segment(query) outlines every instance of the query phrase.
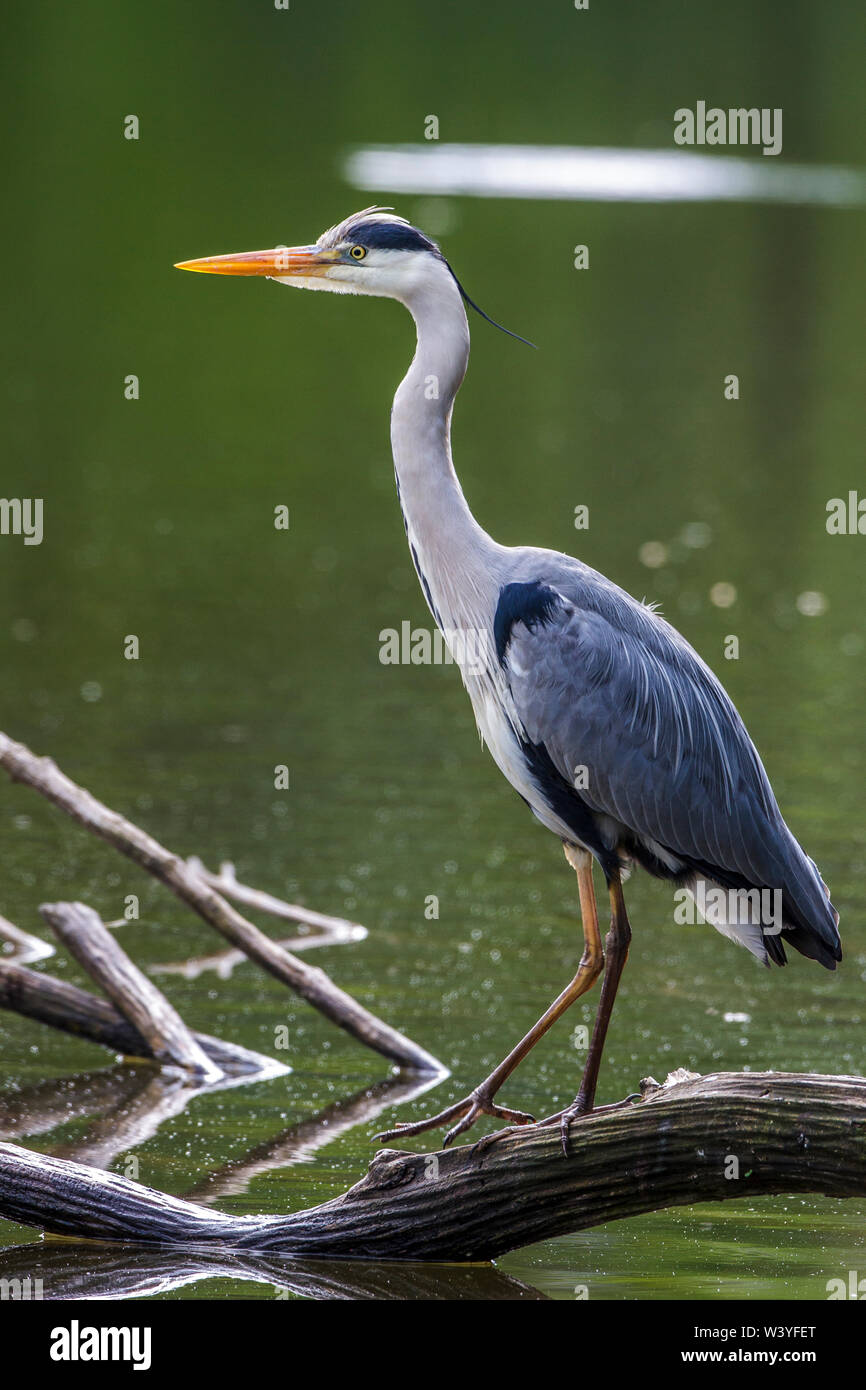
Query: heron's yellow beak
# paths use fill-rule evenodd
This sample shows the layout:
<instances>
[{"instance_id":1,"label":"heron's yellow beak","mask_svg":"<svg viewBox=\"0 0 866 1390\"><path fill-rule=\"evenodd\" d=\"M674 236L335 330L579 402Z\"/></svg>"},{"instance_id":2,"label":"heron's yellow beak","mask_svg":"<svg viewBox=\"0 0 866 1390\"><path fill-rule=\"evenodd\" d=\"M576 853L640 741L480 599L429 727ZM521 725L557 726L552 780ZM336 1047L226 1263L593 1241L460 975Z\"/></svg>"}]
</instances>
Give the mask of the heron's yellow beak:
<instances>
[{"instance_id":1,"label":"heron's yellow beak","mask_svg":"<svg viewBox=\"0 0 866 1390\"><path fill-rule=\"evenodd\" d=\"M280 277L288 276L301 277L324 275L328 269L339 257L339 252L311 246L294 248L280 247L268 250L208 257L175 264L175 268L198 272L228 275Z\"/></svg>"}]
</instances>

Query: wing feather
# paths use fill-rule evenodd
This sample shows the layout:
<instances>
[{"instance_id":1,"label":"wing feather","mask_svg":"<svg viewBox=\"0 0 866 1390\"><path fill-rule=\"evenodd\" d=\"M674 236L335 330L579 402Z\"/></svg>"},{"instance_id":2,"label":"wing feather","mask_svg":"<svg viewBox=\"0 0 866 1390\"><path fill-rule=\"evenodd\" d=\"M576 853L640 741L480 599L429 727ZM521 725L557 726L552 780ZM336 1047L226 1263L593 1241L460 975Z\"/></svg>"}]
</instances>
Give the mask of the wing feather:
<instances>
[{"instance_id":1,"label":"wing feather","mask_svg":"<svg viewBox=\"0 0 866 1390\"><path fill-rule=\"evenodd\" d=\"M819 875L786 826L758 754L739 715L717 679L680 634L656 614L597 576L589 586L584 569L573 578L558 573L537 581L550 587L558 598L540 622L513 622L502 660L508 687L518 721L531 744L543 746L560 775L571 783L577 766L586 767L588 783L579 796L595 813L615 820L639 842L659 845L681 863L736 886L780 888L790 896L793 914L819 937L821 950L839 951L834 916Z\"/></svg>"}]
</instances>

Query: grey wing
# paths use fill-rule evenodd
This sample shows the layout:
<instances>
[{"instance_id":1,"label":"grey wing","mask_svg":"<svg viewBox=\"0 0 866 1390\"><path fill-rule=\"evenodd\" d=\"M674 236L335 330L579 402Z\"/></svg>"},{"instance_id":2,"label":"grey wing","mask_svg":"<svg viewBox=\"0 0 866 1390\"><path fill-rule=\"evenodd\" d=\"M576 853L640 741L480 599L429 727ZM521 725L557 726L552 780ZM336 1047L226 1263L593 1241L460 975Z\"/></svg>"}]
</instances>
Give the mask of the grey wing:
<instances>
[{"instance_id":1,"label":"grey wing","mask_svg":"<svg viewBox=\"0 0 866 1390\"><path fill-rule=\"evenodd\" d=\"M511 699L528 743L543 752L560 778L614 834L624 830L622 844L653 872L672 877L702 876L726 887L780 889L792 945L827 964L838 957L837 920L817 870L786 827L759 757L741 719L719 682L684 639L657 615L608 584L586 604L578 586L571 597L558 582L544 588L555 597L545 607L512 622L502 660Z\"/></svg>"}]
</instances>

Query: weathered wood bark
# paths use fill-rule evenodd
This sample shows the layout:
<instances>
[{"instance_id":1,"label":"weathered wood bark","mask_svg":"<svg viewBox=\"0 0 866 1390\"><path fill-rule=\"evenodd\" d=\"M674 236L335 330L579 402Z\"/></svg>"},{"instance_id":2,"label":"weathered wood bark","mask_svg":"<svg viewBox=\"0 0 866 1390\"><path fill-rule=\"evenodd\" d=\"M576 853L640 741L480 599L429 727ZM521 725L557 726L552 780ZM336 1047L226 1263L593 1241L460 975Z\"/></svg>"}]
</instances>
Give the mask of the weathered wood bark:
<instances>
[{"instance_id":1,"label":"weathered wood bark","mask_svg":"<svg viewBox=\"0 0 866 1390\"><path fill-rule=\"evenodd\" d=\"M42 904L39 911L71 953L101 987L130 1024L147 1042L150 1055L163 1064L172 1065L206 1081L216 1081L224 1074L198 1044L179 1015L153 983L132 962L92 908L82 903Z\"/></svg>"},{"instance_id":2,"label":"weathered wood bark","mask_svg":"<svg viewBox=\"0 0 866 1390\"><path fill-rule=\"evenodd\" d=\"M42 1023L107 1047L114 1053L129 1057L152 1057L149 1044L110 1003L71 984L31 970L17 963L0 959L0 1006ZM260 1054L210 1036L194 1033L194 1038L206 1055L226 1073L236 1075L259 1073L273 1075L288 1071L286 1067Z\"/></svg>"},{"instance_id":3,"label":"weathered wood bark","mask_svg":"<svg viewBox=\"0 0 866 1390\"><path fill-rule=\"evenodd\" d=\"M47 1158L10 1145L0 1145L0 1216L55 1233L113 1241L320 1256L443 1261L486 1260L528 1243L668 1206L777 1193L817 1193L839 1197L866 1196L866 1080L855 1078L768 1073L715 1075L657 1087L632 1107L598 1113L573 1125L569 1156L563 1156L557 1128L530 1128L486 1145L468 1145L433 1154L384 1151L375 1158L366 1177L345 1194L314 1209L285 1216L233 1216L215 1212L145 1188L120 1177Z\"/></svg>"},{"instance_id":4,"label":"weathered wood bark","mask_svg":"<svg viewBox=\"0 0 866 1390\"><path fill-rule=\"evenodd\" d=\"M206 921L261 966L312 1004L316 1009L361 1042L405 1068L431 1073L445 1070L432 1055L369 1012L333 982L321 968L310 966L278 945L245 918L177 855L170 852L146 832L111 810L61 772L52 759L38 756L0 731L0 762L12 779L34 788L80 823L159 879Z\"/></svg>"}]
</instances>

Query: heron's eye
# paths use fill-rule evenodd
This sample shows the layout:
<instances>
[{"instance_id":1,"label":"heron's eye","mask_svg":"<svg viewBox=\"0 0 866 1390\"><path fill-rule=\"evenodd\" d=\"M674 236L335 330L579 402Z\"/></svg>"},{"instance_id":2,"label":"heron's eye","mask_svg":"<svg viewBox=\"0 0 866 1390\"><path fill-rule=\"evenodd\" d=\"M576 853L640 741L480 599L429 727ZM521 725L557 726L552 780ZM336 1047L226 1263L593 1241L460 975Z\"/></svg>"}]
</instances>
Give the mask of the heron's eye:
<instances>
[{"instance_id":1,"label":"heron's eye","mask_svg":"<svg viewBox=\"0 0 866 1390\"><path fill-rule=\"evenodd\" d=\"M351 257L359 261L365 258L367 252L366 248L360 245L355 245L350 248L350 253Z\"/></svg>"}]
</instances>

